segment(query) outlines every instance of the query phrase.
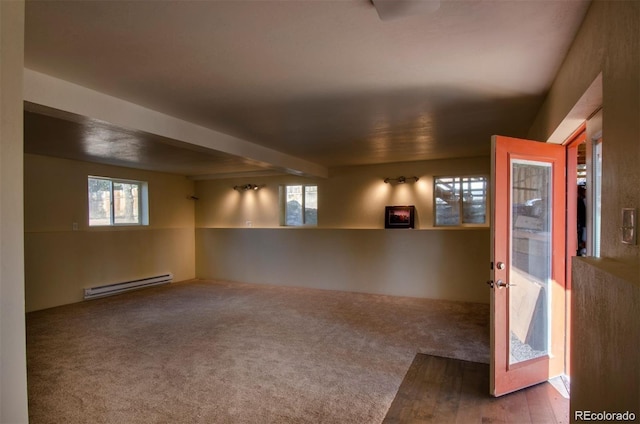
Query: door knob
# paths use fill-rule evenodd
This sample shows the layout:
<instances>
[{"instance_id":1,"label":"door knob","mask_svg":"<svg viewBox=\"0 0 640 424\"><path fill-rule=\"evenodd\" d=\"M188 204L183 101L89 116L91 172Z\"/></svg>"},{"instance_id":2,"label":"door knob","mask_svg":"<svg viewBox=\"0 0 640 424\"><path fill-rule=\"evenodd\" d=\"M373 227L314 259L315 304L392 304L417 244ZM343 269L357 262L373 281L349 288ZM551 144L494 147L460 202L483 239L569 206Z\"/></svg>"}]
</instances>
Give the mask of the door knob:
<instances>
[{"instance_id":1,"label":"door knob","mask_svg":"<svg viewBox=\"0 0 640 424\"><path fill-rule=\"evenodd\" d=\"M498 262L496 266L498 270L504 270L505 268L505 264L502 262Z\"/></svg>"},{"instance_id":2,"label":"door knob","mask_svg":"<svg viewBox=\"0 0 640 424\"><path fill-rule=\"evenodd\" d=\"M496 281L496 286L500 289L507 287L511 287L516 286L515 284L507 283L506 284L503 280L500 279Z\"/></svg>"}]
</instances>

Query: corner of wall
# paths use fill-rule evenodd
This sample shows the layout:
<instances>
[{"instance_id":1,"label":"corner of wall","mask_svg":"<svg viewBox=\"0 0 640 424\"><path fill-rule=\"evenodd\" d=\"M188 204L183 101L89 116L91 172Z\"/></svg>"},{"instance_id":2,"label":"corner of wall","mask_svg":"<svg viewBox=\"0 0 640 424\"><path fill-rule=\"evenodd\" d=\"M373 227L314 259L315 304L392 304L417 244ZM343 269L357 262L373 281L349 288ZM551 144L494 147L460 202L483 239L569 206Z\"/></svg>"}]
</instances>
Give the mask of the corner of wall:
<instances>
[{"instance_id":1,"label":"corner of wall","mask_svg":"<svg viewBox=\"0 0 640 424\"><path fill-rule=\"evenodd\" d=\"M2 244L0 251L0 341L0 423L28 423L27 381L25 326L24 283L23 187L23 109L22 86L24 63L24 34L25 2L20 1L0 1L0 93L0 198L0 237Z\"/></svg>"}]
</instances>

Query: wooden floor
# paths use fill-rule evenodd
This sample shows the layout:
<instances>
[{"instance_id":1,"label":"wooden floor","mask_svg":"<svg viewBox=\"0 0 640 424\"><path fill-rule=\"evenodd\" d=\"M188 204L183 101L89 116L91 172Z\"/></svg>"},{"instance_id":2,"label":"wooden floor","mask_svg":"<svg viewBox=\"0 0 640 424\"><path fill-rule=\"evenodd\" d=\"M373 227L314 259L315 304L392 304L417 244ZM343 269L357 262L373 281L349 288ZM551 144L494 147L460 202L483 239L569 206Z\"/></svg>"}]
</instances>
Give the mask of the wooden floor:
<instances>
[{"instance_id":1,"label":"wooden floor","mask_svg":"<svg viewBox=\"0 0 640 424\"><path fill-rule=\"evenodd\" d=\"M569 423L569 399L548 382L495 399L489 395L489 365L422 354L417 354L400 387L383 423L387 424L398 423L459 423L463 424L478 423Z\"/></svg>"}]
</instances>

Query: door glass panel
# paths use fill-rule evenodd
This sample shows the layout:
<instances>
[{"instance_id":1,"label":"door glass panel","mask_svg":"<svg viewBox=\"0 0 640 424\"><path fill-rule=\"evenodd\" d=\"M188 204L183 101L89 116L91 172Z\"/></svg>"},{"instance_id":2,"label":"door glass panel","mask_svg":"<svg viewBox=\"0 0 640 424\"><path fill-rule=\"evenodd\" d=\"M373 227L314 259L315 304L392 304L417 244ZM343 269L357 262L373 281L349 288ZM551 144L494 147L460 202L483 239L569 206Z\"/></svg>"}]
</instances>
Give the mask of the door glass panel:
<instances>
[{"instance_id":1,"label":"door glass panel","mask_svg":"<svg viewBox=\"0 0 640 424\"><path fill-rule=\"evenodd\" d=\"M516 363L548 355L550 317L551 245L552 240L551 227L552 210L551 199L552 168L550 163L511 159L511 211L510 242L509 294L510 364Z\"/></svg>"}]
</instances>

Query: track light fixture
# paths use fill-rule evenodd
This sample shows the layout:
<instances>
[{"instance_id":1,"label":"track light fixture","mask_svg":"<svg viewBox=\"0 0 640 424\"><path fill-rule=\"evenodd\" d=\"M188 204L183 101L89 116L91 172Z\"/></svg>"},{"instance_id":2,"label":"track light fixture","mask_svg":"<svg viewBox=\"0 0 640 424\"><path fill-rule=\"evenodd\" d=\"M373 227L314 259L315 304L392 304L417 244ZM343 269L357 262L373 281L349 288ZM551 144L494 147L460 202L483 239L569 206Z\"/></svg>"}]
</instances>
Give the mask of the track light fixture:
<instances>
[{"instance_id":1,"label":"track light fixture","mask_svg":"<svg viewBox=\"0 0 640 424\"><path fill-rule=\"evenodd\" d=\"M256 191L264 187L265 185L246 184L242 185L237 185L232 188L240 192L252 190Z\"/></svg>"},{"instance_id":2,"label":"track light fixture","mask_svg":"<svg viewBox=\"0 0 640 424\"><path fill-rule=\"evenodd\" d=\"M384 179L384 182L390 184L403 184L409 182L416 182L420 179L419 178L415 176L408 177L402 176L400 176L396 178L392 178L388 177Z\"/></svg>"}]
</instances>

